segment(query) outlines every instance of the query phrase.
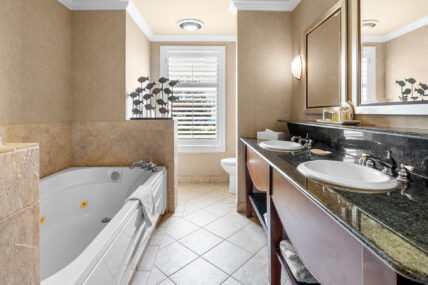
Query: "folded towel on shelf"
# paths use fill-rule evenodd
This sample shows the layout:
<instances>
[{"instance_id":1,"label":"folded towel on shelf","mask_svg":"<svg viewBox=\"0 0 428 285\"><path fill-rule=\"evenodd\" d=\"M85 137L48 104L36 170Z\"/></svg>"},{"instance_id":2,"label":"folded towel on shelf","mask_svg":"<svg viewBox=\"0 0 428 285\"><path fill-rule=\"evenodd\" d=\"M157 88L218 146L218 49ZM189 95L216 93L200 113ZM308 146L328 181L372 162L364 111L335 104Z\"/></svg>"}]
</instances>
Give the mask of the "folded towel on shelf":
<instances>
[{"instance_id":1,"label":"folded towel on shelf","mask_svg":"<svg viewBox=\"0 0 428 285\"><path fill-rule=\"evenodd\" d=\"M152 223L152 218L155 214L155 204L153 196L153 189L145 185L141 185L129 196L128 201L136 200L140 202L142 209L143 216L148 218L149 222Z\"/></svg>"},{"instance_id":2,"label":"folded towel on shelf","mask_svg":"<svg viewBox=\"0 0 428 285\"><path fill-rule=\"evenodd\" d=\"M289 241L284 240L280 242L280 250L283 257L291 271L293 275L298 282L307 283L318 283L318 282L309 271L302 262L300 258L297 254L294 248Z\"/></svg>"}]
</instances>

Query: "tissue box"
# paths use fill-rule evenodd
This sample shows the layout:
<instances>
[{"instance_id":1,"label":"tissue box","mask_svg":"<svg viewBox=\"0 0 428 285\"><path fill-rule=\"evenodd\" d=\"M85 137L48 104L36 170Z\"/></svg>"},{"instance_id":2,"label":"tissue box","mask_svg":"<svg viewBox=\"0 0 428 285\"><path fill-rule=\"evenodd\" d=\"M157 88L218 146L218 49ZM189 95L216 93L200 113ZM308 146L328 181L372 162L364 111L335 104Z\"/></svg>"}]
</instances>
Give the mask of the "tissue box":
<instances>
[{"instance_id":1,"label":"tissue box","mask_svg":"<svg viewBox=\"0 0 428 285\"><path fill-rule=\"evenodd\" d=\"M261 131L257 132L257 139L262 140L285 140L286 138L286 136L284 132L276 132L269 130L265 130L267 131Z\"/></svg>"}]
</instances>

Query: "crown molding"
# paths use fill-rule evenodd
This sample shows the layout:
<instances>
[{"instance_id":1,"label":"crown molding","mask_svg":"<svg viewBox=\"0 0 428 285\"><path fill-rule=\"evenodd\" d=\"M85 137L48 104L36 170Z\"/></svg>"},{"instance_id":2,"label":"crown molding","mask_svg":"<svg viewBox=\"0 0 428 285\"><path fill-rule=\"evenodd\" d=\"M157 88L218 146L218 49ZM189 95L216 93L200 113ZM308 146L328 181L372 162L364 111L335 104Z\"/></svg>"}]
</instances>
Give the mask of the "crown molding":
<instances>
[{"instance_id":1,"label":"crown molding","mask_svg":"<svg viewBox=\"0 0 428 285\"><path fill-rule=\"evenodd\" d=\"M413 31L424 26L428 25L428 16L419 19L411 23L391 32L384 35L376 36L363 36L362 39L363 42L372 43L384 43Z\"/></svg>"},{"instance_id":2,"label":"crown molding","mask_svg":"<svg viewBox=\"0 0 428 285\"><path fill-rule=\"evenodd\" d=\"M155 35L154 35L150 27L142 16L138 10L132 2L129 2L129 4L126 10L131 17L135 22L137 25L151 42Z\"/></svg>"},{"instance_id":3,"label":"crown molding","mask_svg":"<svg viewBox=\"0 0 428 285\"><path fill-rule=\"evenodd\" d=\"M236 35L155 35L141 14L135 6L130 0L57 0L71 10L126 10L127 12L145 35L151 42L236 42Z\"/></svg>"},{"instance_id":4,"label":"crown molding","mask_svg":"<svg viewBox=\"0 0 428 285\"><path fill-rule=\"evenodd\" d=\"M236 35L154 35L152 39L150 40L153 42L236 42Z\"/></svg>"},{"instance_id":5,"label":"crown molding","mask_svg":"<svg viewBox=\"0 0 428 285\"><path fill-rule=\"evenodd\" d=\"M232 14L236 15L238 10L239 11L243 10L248 11L293 11L298 4L299 4L301 0L231 0L231 2L229 10Z\"/></svg>"},{"instance_id":6,"label":"crown molding","mask_svg":"<svg viewBox=\"0 0 428 285\"><path fill-rule=\"evenodd\" d=\"M72 10L125 10L129 4L130 0L57 0L69 9Z\"/></svg>"}]
</instances>

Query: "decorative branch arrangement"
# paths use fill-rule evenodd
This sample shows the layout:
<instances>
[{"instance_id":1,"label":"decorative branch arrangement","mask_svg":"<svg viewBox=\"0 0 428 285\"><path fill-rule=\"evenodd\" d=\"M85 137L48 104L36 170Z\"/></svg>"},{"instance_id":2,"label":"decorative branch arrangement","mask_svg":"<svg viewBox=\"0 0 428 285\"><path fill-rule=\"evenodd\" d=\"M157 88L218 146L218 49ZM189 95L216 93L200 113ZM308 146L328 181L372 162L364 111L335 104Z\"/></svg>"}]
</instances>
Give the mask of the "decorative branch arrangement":
<instances>
[{"instance_id":1,"label":"decorative branch arrangement","mask_svg":"<svg viewBox=\"0 0 428 285\"><path fill-rule=\"evenodd\" d=\"M180 97L174 96L174 87L178 82L178 80L170 80L162 76L158 81L160 84L160 88L154 86L158 84L154 81L150 83L149 77L139 77L138 81L141 85L128 95L133 99L132 119L157 118L172 118L173 103L179 100ZM169 85L169 87L164 87L164 85Z\"/></svg>"},{"instance_id":2,"label":"decorative branch arrangement","mask_svg":"<svg viewBox=\"0 0 428 285\"><path fill-rule=\"evenodd\" d=\"M409 101L409 94L411 99L414 101L418 100L420 95L421 102L422 101L424 101L424 97L428 95L428 85L421 82L420 81L418 86L421 88L415 88L414 86L416 82L417 81L413 78L407 78L409 79L400 80L396 80L396 82L395 83L401 87L401 96L399 96L399 98L402 102L406 102ZM409 88L404 88L407 87L407 83L408 83L412 86ZM413 94L415 90L418 94Z\"/></svg>"}]
</instances>

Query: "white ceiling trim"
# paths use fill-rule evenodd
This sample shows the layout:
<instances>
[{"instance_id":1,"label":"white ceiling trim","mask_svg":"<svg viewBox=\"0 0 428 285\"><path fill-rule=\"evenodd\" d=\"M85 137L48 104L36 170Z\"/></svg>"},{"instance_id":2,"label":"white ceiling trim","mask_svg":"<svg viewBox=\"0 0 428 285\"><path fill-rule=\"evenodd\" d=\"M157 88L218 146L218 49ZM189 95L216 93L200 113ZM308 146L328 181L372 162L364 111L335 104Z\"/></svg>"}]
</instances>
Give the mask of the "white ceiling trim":
<instances>
[{"instance_id":1,"label":"white ceiling trim","mask_svg":"<svg viewBox=\"0 0 428 285\"><path fill-rule=\"evenodd\" d=\"M399 37L415 30L424 26L428 25L428 16L426 16L422 18L411 23L391 32L384 35L378 36L363 36L362 39L363 42L372 43L383 43Z\"/></svg>"},{"instance_id":2,"label":"white ceiling trim","mask_svg":"<svg viewBox=\"0 0 428 285\"><path fill-rule=\"evenodd\" d=\"M130 0L57 0L71 10L126 10L127 12L150 41L155 42L236 42L236 35L155 35L141 14L135 6Z\"/></svg>"},{"instance_id":3,"label":"white ceiling trim","mask_svg":"<svg viewBox=\"0 0 428 285\"><path fill-rule=\"evenodd\" d=\"M126 9L129 15L130 15L141 30L151 42L154 37L154 35L150 27L142 16L138 10L132 2L131 1Z\"/></svg>"},{"instance_id":4,"label":"white ceiling trim","mask_svg":"<svg viewBox=\"0 0 428 285\"><path fill-rule=\"evenodd\" d=\"M293 11L297 6L301 0L231 0L231 2L229 10L232 14L236 15L238 11L242 10L249 11Z\"/></svg>"},{"instance_id":5,"label":"white ceiling trim","mask_svg":"<svg viewBox=\"0 0 428 285\"><path fill-rule=\"evenodd\" d=\"M235 42L237 37L235 36L237 35L154 35L154 36L151 40L151 41L156 42Z\"/></svg>"},{"instance_id":6,"label":"white ceiling trim","mask_svg":"<svg viewBox=\"0 0 428 285\"><path fill-rule=\"evenodd\" d=\"M58 1L71 10L124 10L128 6L129 0L58 0Z\"/></svg>"}]
</instances>

